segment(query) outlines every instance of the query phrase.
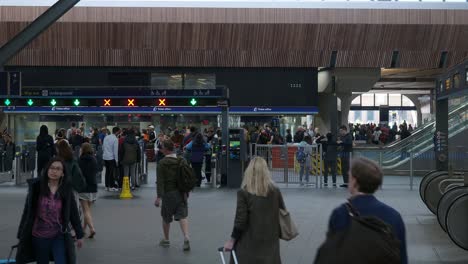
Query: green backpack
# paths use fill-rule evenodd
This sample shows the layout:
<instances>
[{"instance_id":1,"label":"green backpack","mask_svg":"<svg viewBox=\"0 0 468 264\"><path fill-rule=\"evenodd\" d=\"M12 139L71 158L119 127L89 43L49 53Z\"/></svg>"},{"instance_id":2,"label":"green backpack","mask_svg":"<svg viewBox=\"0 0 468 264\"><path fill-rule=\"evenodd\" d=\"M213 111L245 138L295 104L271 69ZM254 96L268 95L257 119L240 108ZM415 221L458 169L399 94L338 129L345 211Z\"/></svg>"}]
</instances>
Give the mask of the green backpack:
<instances>
[{"instance_id":1,"label":"green backpack","mask_svg":"<svg viewBox=\"0 0 468 264\"><path fill-rule=\"evenodd\" d=\"M178 190L182 193L187 193L193 190L197 183L197 178L196 178L193 170L183 158L178 158L178 167L177 186Z\"/></svg>"}]
</instances>

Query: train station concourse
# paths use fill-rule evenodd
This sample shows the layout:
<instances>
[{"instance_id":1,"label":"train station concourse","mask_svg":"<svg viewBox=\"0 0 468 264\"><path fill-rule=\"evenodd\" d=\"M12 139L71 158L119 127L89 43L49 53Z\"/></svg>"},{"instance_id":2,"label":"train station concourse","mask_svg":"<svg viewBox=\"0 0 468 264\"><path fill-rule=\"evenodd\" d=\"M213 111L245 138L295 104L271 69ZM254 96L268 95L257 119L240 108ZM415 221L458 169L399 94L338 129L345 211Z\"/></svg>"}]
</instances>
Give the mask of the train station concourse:
<instances>
[{"instance_id":1,"label":"train station concourse","mask_svg":"<svg viewBox=\"0 0 468 264\"><path fill-rule=\"evenodd\" d=\"M112 264L147 263L195 264L216 263L284 264L321 263L379 264L384 263L468 264L468 33L468 0L257 0L0 0L0 241L0 263Z\"/></svg>"}]
</instances>

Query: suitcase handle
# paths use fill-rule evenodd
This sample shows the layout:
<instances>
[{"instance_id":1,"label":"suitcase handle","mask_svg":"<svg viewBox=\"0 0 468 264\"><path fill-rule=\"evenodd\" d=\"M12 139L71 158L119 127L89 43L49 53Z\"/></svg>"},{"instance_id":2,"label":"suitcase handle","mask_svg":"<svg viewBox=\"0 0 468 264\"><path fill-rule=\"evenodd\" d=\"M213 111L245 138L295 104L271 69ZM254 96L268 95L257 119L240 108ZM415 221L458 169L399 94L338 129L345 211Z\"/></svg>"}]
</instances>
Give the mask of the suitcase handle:
<instances>
[{"instance_id":1,"label":"suitcase handle","mask_svg":"<svg viewBox=\"0 0 468 264\"><path fill-rule=\"evenodd\" d=\"M224 247L220 247L219 246L218 251L220 254L221 259L223 264L225 264L224 256L223 253L226 252L231 252L233 259L235 264L238 264L238 262L236 254L234 250L230 251L226 251L225 252Z\"/></svg>"},{"instance_id":2,"label":"suitcase handle","mask_svg":"<svg viewBox=\"0 0 468 264\"><path fill-rule=\"evenodd\" d=\"M11 246L11 249L7 260L8 262L9 263L11 259L11 257L15 248L16 250L18 247L18 243L17 245Z\"/></svg>"}]
</instances>

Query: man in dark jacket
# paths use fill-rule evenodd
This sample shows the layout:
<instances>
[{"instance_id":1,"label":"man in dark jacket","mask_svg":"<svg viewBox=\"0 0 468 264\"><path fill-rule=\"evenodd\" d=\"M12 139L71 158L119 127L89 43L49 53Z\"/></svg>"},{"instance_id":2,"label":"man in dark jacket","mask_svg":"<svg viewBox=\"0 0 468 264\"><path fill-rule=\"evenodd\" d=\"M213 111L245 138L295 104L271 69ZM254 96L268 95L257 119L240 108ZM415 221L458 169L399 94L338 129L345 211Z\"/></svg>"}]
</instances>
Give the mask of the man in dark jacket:
<instances>
[{"instance_id":1,"label":"man in dark jacket","mask_svg":"<svg viewBox=\"0 0 468 264\"><path fill-rule=\"evenodd\" d=\"M373 195L382 183L383 173L380 167L374 162L368 159L359 157L353 160L351 169L349 185L348 189L351 195L349 201L361 216L373 216L378 218L392 227L393 232L400 242L400 248L401 264L408 264L407 254L406 235L405 226L401 216L395 209L381 202ZM329 221L329 228L328 232L331 233L345 230L351 225L351 220L346 206L344 204L333 210L332 214Z\"/></svg>"},{"instance_id":2,"label":"man in dark jacket","mask_svg":"<svg viewBox=\"0 0 468 264\"><path fill-rule=\"evenodd\" d=\"M134 129L127 130L127 134L122 144L119 149L119 162L123 167L123 176L128 176L130 179L131 189L133 190L138 186L138 182L136 172L136 165L141 159L141 151L138 143L136 139Z\"/></svg>"},{"instance_id":3,"label":"man in dark jacket","mask_svg":"<svg viewBox=\"0 0 468 264\"><path fill-rule=\"evenodd\" d=\"M348 184L348 175L350 160L351 154L353 150L353 145L352 138L351 134L347 132L347 127L345 126L340 126L341 141L337 141L337 142L341 147L342 145L341 158L343 182L343 184L339 186L342 187L346 188Z\"/></svg>"},{"instance_id":4,"label":"man in dark jacket","mask_svg":"<svg viewBox=\"0 0 468 264\"><path fill-rule=\"evenodd\" d=\"M165 156L160 162L157 167L157 197L155 201L155 206L158 207L161 205L161 200L163 201L161 209L161 215L163 219L163 225L164 239L161 240L159 244L162 247L170 247L170 242L169 237L170 223L174 220L179 221L184 237L183 251L189 251L190 247L188 231L188 209L187 196L179 191L177 187L178 168L182 163L186 163L185 159L181 159L177 157L174 151L174 145L172 141L168 139L162 141L162 149L160 150Z\"/></svg>"}]
</instances>

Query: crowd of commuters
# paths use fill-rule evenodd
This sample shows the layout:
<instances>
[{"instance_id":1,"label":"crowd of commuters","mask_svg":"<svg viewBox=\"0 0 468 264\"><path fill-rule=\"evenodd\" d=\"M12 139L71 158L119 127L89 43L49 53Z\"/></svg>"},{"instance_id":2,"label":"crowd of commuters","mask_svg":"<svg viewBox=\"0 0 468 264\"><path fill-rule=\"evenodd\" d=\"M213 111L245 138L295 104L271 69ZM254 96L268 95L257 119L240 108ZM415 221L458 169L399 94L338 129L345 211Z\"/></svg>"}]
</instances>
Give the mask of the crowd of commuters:
<instances>
[{"instance_id":1,"label":"crowd of commuters","mask_svg":"<svg viewBox=\"0 0 468 264\"><path fill-rule=\"evenodd\" d=\"M377 125L372 123L364 124L350 124L350 129L352 132L354 139L357 140L364 141L369 144L386 144L394 142L398 139L403 140L411 135L415 128L410 124L408 125L405 120L403 123L397 126L396 122L391 126L384 124Z\"/></svg>"},{"instance_id":2,"label":"crowd of commuters","mask_svg":"<svg viewBox=\"0 0 468 264\"><path fill-rule=\"evenodd\" d=\"M57 264L76 263L74 249L76 245L81 248L86 231L90 239L96 234L91 213L91 206L97 196L96 178L98 167L94 145L102 145L103 157L106 167L106 189L121 187L119 167L123 170L123 174L130 176L140 158L140 149L137 137L145 144L153 144L157 159L157 195L153 205L161 208L163 237L159 243L160 247L170 247L170 226L173 220L179 222L184 238L183 251L190 251L188 212L189 193L179 189L180 171L190 165L196 178L196 186L200 186L202 178L202 163L215 139L221 137L220 132L210 128L201 133L194 127L182 131L177 129L156 135L151 127L139 135L137 130L113 128L111 135L105 130L91 129L89 136L83 137L73 123L70 133L63 130L57 131L56 140L49 136L47 126L41 126L38 138L38 178L29 181L29 189L18 233L19 245L16 261L21 264L35 261L40 264L49 262L52 257ZM251 159L245 171L240 189L237 194L237 203L233 229L230 238L224 245L225 250L235 250L239 263L281 263L280 244L280 224L279 213L286 208L281 192L272 179L267 162L264 158L257 156ZM383 174L379 166L370 160L359 158L350 161L353 137L347 126L341 126L339 137L329 133L322 137L317 129L298 129L293 137L289 130L285 140L297 142L299 148L304 148L305 160L310 154L306 149L314 142L322 144L326 169L324 181L328 184L328 168L332 169L332 184L336 186L336 158L338 154L342 158L343 184L350 192L349 203L364 217L376 217L388 225L399 242L398 255L402 263L407 263L405 228L400 214L389 206L377 200L374 195L382 183ZM350 228L351 220L347 205L343 204L334 210L330 218L327 239ZM246 140L258 144L275 142L283 144L283 139L275 129L263 128L247 134ZM308 184L308 161L301 165L300 178ZM319 260L327 259L321 247L315 263L326 263ZM73 142L79 150L77 157L73 150ZM131 183L133 187L137 185L137 181L132 178Z\"/></svg>"}]
</instances>

